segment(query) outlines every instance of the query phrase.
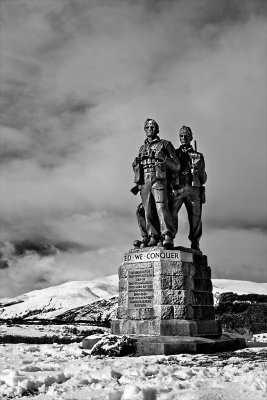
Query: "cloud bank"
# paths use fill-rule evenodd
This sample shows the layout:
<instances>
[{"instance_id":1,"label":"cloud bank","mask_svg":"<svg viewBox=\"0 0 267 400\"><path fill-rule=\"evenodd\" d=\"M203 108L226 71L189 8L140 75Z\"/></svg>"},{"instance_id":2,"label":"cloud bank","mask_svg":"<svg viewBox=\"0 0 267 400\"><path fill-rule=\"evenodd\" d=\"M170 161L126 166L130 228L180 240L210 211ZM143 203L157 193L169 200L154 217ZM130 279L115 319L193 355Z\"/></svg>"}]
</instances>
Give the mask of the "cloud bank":
<instances>
[{"instance_id":1,"label":"cloud bank","mask_svg":"<svg viewBox=\"0 0 267 400\"><path fill-rule=\"evenodd\" d=\"M266 281L266 115L267 78L266 29L266 3L262 1L209 0L189 1L125 1L45 0L38 2L27 0L1 1L1 51L0 64L1 86L1 145L0 202L2 257L1 281L0 297L8 296L74 279L84 279L115 273L122 255L139 235L135 217L135 210L139 200L129 192L133 179L131 163L144 139L143 122L149 116L159 121L161 137L171 140L178 147L177 131L183 124L191 126L200 151L205 155L208 176L207 187L207 201L203 211L204 236L201 243L203 251L208 254L214 277ZM33 247L18 255L16 248L26 242L47 244L55 249L54 254L44 254ZM182 212L177 244L188 245L186 214Z\"/></svg>"}]
</instances>

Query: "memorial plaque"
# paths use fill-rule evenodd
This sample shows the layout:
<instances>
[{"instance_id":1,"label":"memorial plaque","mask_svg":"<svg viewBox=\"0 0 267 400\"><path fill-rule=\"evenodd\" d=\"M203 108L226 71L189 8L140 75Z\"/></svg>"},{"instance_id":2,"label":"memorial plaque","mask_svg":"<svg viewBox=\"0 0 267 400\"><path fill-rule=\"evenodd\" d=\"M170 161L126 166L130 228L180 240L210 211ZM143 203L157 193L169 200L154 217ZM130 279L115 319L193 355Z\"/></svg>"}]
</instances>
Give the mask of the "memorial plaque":
<instances>
[{"instance_id":1,"label":"memorial plaque","mask_svg":"<svg viewBox=\"0 0 267 400\"><path fill-rule=\"evenodd\" d=\"M153 267L148 267L146 268L136 268L132 270L128 271L128 308L153 308Z\"/></svg>"},{"instance_id":2,"label":"memorial plaque","mask_svg":"<svg viewBox=\"0 0 267 400\"><path fill-rule=\"evenodd\" d=\"M165 250L159 249L161 250L156 250L139 252L125 253L123 256L123 264L135 263L133 264L145 262L162 261L176 261L189 262L193 262L193 256L191 252L182 252L178 250Z\"/></svg>"}]
</instances>

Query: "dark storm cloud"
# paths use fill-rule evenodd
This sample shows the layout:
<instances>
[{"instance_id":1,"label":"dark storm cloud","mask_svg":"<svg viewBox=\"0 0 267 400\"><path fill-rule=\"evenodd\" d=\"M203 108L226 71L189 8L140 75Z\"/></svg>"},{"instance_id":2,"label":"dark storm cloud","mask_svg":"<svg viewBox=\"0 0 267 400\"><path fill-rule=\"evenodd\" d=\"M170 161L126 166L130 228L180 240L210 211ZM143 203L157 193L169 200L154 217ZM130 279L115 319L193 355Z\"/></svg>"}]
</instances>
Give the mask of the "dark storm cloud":
<instances>
[{"instance_id":1,"label":"dark storm cloud","mask_svg":"<svg viewBox=\"0 0 267 400\"><path fill-rule=\"evenodd\" d=\"M200 151L205 154L208 175L207 190L207 203L203 208L204 229L203 248L210 256L215 270L226 271L235 263L235 274L245 279L253 275L241 266L255 253L253 278L262 279L262 267L265 263L264 238L260 233L266 231L266 153L264 144L266 127L266 1L207 0L185 1L51 1L12 0L1 3L1 50L0 65L2 101L1 130L1 159L0 192L1 237L12 260L5 282L6 292L22 292L39 282L48 285L63 279L88 279L98 273L115 273L122 253L138 237L135 210L139 200L129 193L133 178L131 163L144 139L143 123L148 114L160 124L160 135L179 146L177 132L183 124L191 126ZM11 257L15 243L27 241L39 243L41 237L57 249L57 254L45 257L33 249L17 260ZM182 212L178 240L188 245L186 215ZM233 243L238 237L241 243L238 257ZM220 248L227 249L227 258Z\"/></svg>"}]
</instances>

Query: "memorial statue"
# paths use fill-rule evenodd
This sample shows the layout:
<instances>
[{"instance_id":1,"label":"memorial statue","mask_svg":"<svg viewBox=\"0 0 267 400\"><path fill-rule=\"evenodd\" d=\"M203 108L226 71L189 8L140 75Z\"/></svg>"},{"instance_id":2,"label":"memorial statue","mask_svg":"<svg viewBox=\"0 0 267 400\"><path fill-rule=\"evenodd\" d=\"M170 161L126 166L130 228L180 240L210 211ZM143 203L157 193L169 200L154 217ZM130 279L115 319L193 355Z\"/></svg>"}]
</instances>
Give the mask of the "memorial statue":
<instances>
[{"instance_id":1,"label":"memorial statue","mask_svg":"<svg viewBox=\"0 0 267 400\"><path fill-rule=\"evenodd\" d=\"M180 129L179 135L181 146L176 151L177 159L178 157L180 163L179 178L179 185L173 189L173 195L171 199L170 207L176 232L178 229L178 213L184 203L188 214L189 226L189 235L188 237L191 242L191 249L200 250L199 243L202 233L202 223L201 219L202 209L202 204L205 203L205 189L204 185L207 179L207 175L205 171L205 163L203 155L193 148L191 144L190 144L193 139L193 135L190 127L184 126Z\"/></svg>"},{"instance_id":2,"label":"memorial statue","mask_svg":"<svg viewBox=\"0 0 267 400\"><path fill-rule=\"evenodd\" d=\"M155 120L149 118L145 120L144 128L146 135L146 139L133 163L133 167L135 174L135 182L136 186L131 191L136 194L140 191L142 203L137 210L137 216L140 212L142 217L138 220L143 238L140 247L164 246L166 248L173 248L173 241L176 232L169 206L169 196L172 189L178 185L178 173L180 165L173 146L170 141L160 139L158 135L159 131L159 126Z\"/></svg>"}]
</instances>

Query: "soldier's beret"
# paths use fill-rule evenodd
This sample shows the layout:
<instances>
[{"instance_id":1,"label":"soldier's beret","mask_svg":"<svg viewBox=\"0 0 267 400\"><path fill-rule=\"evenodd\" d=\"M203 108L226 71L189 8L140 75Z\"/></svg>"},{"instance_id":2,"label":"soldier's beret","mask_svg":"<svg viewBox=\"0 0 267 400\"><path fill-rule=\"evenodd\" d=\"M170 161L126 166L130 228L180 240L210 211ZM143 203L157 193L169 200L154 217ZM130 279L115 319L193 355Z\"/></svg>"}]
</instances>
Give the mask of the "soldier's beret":
<instances>
[{"instance_id":1,"label":"soldier's beret","mask_svg":"<svg viewBox=\"0 0 267 400\"><path fill-rule=\"evenodd\" d=\"M193 138L193 134L191 128L186 126L182 126L181 130L180 128L180 133L189 133Z\"/></svg>"}]
</instances>

